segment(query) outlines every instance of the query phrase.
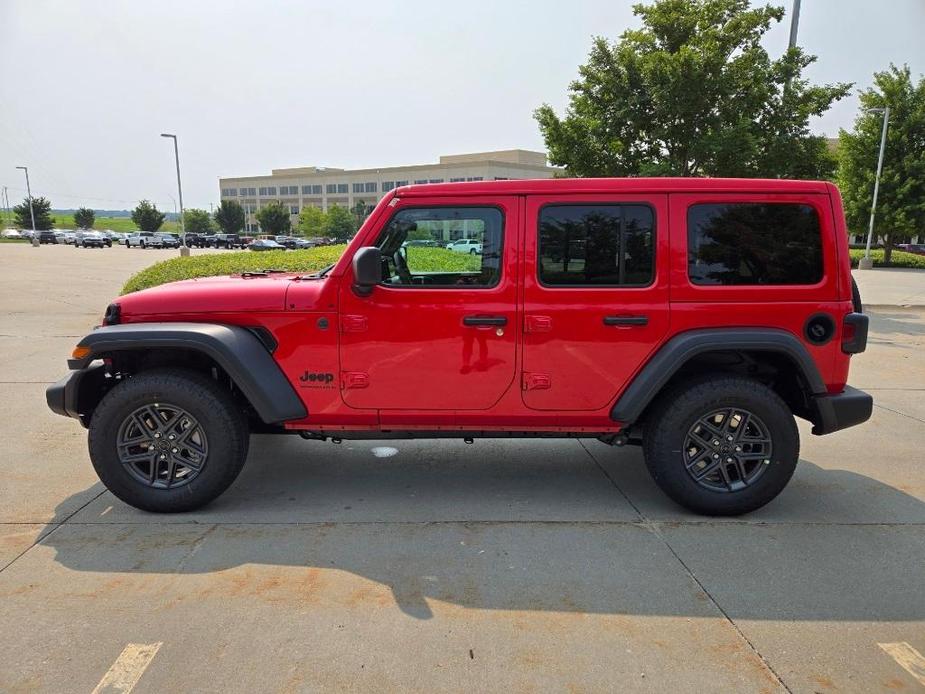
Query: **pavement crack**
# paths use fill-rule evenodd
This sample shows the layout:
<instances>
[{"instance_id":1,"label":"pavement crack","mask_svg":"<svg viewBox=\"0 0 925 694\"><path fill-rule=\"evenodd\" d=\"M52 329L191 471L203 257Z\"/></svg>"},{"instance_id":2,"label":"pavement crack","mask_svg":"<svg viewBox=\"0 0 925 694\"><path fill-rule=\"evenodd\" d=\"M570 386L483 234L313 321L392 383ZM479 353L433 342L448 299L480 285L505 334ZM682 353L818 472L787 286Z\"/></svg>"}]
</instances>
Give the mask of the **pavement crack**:
<instances>
[{"instance_id":1,"label":"pavement crack","mask_svg":"<svg viewBox=\"0 0 925 694\"><path fill-rule=\"evenodd\" d=\"M748 647L785 691L792 692L780 676L715 598L673 547L661 531L662 523L650 520L622 489L611 474L604 468L580 439L579 443L614 487L634 510L642 521L636 524L644 528L659 540L667 549L684 570L688 577L704 594L729 625Z\"/></svg>"},{"instance_id":2,"label":"pavement crack","mask_svg":"<svg viewBox=\"0 0 925 694\"><path fill-rule=\"evenodd\" d=\"M874 406L876 407L899 415L913 420L921 423L925 424L925 420L919 418L905 413L879 404L878 405L875 401Z\"/></svg>"}]
</instances>

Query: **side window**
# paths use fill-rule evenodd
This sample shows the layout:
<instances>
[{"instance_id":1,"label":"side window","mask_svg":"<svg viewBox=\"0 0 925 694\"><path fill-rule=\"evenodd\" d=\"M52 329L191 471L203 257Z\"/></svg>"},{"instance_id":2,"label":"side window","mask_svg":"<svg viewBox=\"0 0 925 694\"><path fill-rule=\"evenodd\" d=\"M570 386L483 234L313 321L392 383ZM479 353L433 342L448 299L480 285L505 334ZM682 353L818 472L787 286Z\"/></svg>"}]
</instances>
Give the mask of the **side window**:
<instances>
[{"instance_id":1,"label":"side window","mask_svg":"<svg viewBox=\"0 0 925 694\"><path fill-rule=\"evenodd\" d=\"M382 251L384 284L391 286L466 287L485 288L494 286L500 281L503 240L503 215L499 209L492 207L428 207L402 209L393 216L381 233L376 244Z\"/></svg>"},{"instance_id":2,"label":"side window","mask_svg":"<svg viewBox=\"0 0 925 694\"><path fill-rule=\"evenodd\" d=\"M538 222L539 246L539 260L538 275L542 284L549 286L646 286L654 279L654 212L651 207L640 204L570 204L566 205L547 205L541 209Z\"/></svg>"},{"instance_id":3,"label":"side window","mask_svg":"<svg viewBox=\"0 0 925 694\"><path fill-rule=\"evenodd\" d=\"M823 263L820 222L815 209L811 205L790 203L726 203L692 205L688 211L688 274L692 283L698 285L809 285L818 283L823 277Z\"/></svg>"}]
</instances>

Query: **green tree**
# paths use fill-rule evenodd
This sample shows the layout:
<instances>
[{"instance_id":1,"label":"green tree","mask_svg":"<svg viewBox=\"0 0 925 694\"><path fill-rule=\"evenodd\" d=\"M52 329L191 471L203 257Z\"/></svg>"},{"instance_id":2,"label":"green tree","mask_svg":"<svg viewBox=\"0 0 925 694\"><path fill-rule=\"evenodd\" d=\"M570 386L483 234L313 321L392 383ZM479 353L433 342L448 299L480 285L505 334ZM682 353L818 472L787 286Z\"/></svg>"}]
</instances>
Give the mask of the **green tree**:
<instances>
[{"instance_id":1,"label":"green tree","mask_svg":"<svg viewBox=\"0 0 925 694\"><path fill-rule=\"evenodd\" d=\"M48 230L54 228L54 220L51 214L51 203L45 197L32 197L32 212L34 215L36 230ZM30 211L29 199L26 197L21 204L13 207L14 218L14 222L16 226L22 229L32 229L32 218Z\"/></svg>"},{"instance_id":2,"label":"green tree","mask_svg":"<svg viewBox=\"0 0 925 694\"><path fill-rule=\"evenodd\" d=\"M245 222L245 213L241 204L233 200L222 200L218 208L214 213L214 220L223 233L231 234L237 233L244 228Z\"/></svg>"},{"instance_id":3,"label":"green tree","mask_svg":"<svg viewBox=\"0 0 925 694\"><path fill-rule=\"evenodd\" d=\"M166 215L158 210L156 205L146 200L142 200L139 204L133 211L131 216L132 220L139 229L143 231L155 232L163 225Z\"/></svg>"},{"instance_id":4,"label":"green tree","mask_svg":"<svg viewBox=\"0 0 925 694\"><path fill-rule=\"evenodd\" d=\"M277 201L273 201L259 210L256 215L259 222L264 233L276 235L289 233L291 228L291 220L289 208L283 205Z\"/></svg>"},{"instance_id":5,"label":"green tree","mask_svg":"<svg viewBox=\"0 0 925 694\"><path fill-rule=\"evenodd\" d=\"M302 234L307 237L313 237L322 236L324 233L326 217L325 213L320 209L311 205L307 205L302 208L299 217L299 229Z\"/></svg>"},{"instance_id":6,"label":"green tree","mask_svg":"<svg viewBox=\"0 0 925 694\"><path fill-rule=\"evenodd\" d=\"M913 82L909 68L891 65L889 69L874 74L874 87L861 92L859 96L862 109L851 132L840 130L838 153L839 163L838 178L849 228L856 233L866 232L868 228L880 141L883 115L879 113L868 113L867 109L890 107L889 124L875 220L875 230L884 240L884 262L890 263L893 246L925 231L925 78L920 77L917 84Z\"/></svg>"},{"instance_id":7,"label":"green tree","mask_svg":"<svg viewBox=\"0 0 925 694\"><path fill-rule=\"evenodd\" d=\"M816 60L798 48L789 49L780 59L772 60L761 44L762 36L785 15L782 8L770 6L751 8L749 0L657 0L650 4L634 4L634 13L642 19L641 29L625 31L617 43L595 37L587 64L579 67L579 78L570 85L570 103L562 119L546 104L534 112L553 164L565 166L569 176L711 176L824 178L832 175L835 164L823 137L810 135L808 118L824 113L833 102L847 95L851 84L815 86L800 77L803 69Z\"/></svg>"},{"instance_id":8,"label":"green tree","mask_svg":"<svg viewBox=\"0 0 925 694\"><path fill-rule=\"evenodd\" d=\"M346 209L335 204L330 206L327 212L324 228L324 235L335 238L339 241L345 241L350 239L357 229L353 215Z\"/></svg>"},{"instance_id":9,"label":"green tree","mask_svg":"<svg viewBox=\"0 0 925 694\"><path fill-rule=\"evenodd\" d=\"M78 228L85 229L91 229L95 221L95 213L91 208L81 207L75 212L73 216L75 224Z\"/></svg>"},{"instance_id":10,"label":"green tree","mask_svg":"<svg viewBox=\"0 0 925 694\"><path fill-rule=\"evenodd\" d=\"M209 213L205 210L192 208L185 210L183 215L184 229L186 233L195 233L205 235L212 233L213 229L212 219Z\"/></svg>"},{"instance_id":11,"label":"green tree","mask_svg":"<svg viewBox=\"0 0 925 694\"><path fill-rule=\"evenodd\" d=\"M361 226L371 212L373 207L368 205L364 200L358 200L350 210L355 218L357 230Z\"/></svg>"}]
</instances>

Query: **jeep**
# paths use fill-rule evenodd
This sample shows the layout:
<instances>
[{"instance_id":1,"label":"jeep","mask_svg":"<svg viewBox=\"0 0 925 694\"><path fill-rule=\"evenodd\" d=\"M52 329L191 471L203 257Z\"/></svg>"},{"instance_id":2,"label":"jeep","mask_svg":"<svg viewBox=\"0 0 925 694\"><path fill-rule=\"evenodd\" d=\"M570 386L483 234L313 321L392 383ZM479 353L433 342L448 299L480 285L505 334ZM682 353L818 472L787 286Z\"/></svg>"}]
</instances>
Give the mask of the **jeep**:
<instances>
[{"instance_id":1,"label":"jeep","mask_svg":"<svg viewBox=\"0 0 925 694\"><path fill-rule=\"evenodd\" d=\"M828 434L866 421L872 413L872 397L847 385L850 357L866 349L868 322L850 273L848 239L839 192L831 183L807 181L639 178L476 182L404 186L385 195L336 264L311 274L265 271L176 282L122 296L107 307L100 326L78 342L69 361L70 374L46 391L51 410L77 419L88 429L90 458L101 480L118 498L141 509L162 512L189 511L210 502L232 484L246 461L250 433L298 434L309 440L432 438L590 437L614 445L641 445L646 465L658 486L672 499L696 513L738 515L764 506L784 489L798 462L800 439L794 416L811 421L813 435ZM456 237L480 238L477 254L462 253L444 247Z\"/></svg>"}]
</instances>

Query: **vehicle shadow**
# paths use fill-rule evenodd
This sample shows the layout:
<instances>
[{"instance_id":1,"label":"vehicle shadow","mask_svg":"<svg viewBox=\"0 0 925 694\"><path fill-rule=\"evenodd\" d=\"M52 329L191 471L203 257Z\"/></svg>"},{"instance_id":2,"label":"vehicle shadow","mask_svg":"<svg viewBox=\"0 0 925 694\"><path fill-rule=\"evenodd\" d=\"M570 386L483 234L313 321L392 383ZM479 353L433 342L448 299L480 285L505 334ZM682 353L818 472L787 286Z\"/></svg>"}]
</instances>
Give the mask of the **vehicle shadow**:
<instances>
[{"instance_id":1,"label":"vehicle shadow","mask_svg":"<svg viewBox=\"0 0 925 694\"><path fill-rule=\"evenodd\" d=\"M295 465L272 443L260 442L249 475L265 485L255 492L231 494L195 515L163 517L126 508L107 493L93 513L82 512L39 543L54 550L57 564L102 583L114 573L146 577L157 575L194 576L201 597L220 594L294 603L385 607L395 605L412 618L431 619L434 601L464 609L701 617L716 614L688 567L712 595L748 595L735 614L737 618L788 620L908 621L925 618L925 606L916 577L925 563L925 543L920 522L908 525L807 522L746 518L729 521L689 516L658 495L644 501L646 517L669 516L656 522L638 517L603 471L587 461L580 472L560 465L521 468L520 477L494 474L497 458L469 454L463 464L449 456L445 466L413 459L371 463L369 455L343 456L335 473L318 474L320 463ZM840 507L831 512L840 517L851 509L861 518L884 506L899 505L905 514L925 518L925 504L909 494L848 470L827 470L801 460L801 473L776 503L785 513L825 493L825 488L839 490ZM375 498L373 513L306 512L301 500L333 498L331 509ZM587 505L578 507L569 491L584 474L593 474L603 493L590 493ZM289 504L291 519L259 520L271 505ZM638 454L614 450L635 475L640 474ZM519 512L501 520L500 508L519 495L523 502ZM463 518L457 511L465 503L482 510ZM537 494L537 483L564 494ZM764 591L753 590L756 580L765 583ZM608 511L620 520L601 520Z\"/></svg>"}]
</instances>

